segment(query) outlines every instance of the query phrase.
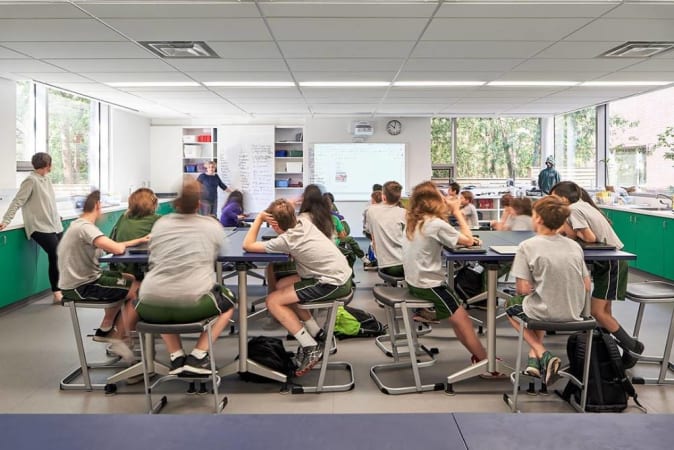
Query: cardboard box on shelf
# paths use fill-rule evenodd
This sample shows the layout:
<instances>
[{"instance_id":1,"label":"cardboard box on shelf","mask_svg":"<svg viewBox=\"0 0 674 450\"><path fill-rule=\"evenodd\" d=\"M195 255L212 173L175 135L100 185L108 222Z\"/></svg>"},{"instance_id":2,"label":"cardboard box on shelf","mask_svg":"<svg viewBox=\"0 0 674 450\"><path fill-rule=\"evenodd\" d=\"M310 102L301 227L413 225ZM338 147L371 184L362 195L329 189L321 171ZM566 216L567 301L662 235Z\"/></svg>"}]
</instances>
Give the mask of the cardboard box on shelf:
<instances>
[{"instance_id":1,"label":"cardboard box on shelf","mask_svg":"<svg viewBox=\"0 0 674 450\"><path fill-rule=\"evenodd\" d=\"M303 167L303 166L302 162L286 162L286 172L291 173L302 173Z\"/></svg>"}]
</instances>

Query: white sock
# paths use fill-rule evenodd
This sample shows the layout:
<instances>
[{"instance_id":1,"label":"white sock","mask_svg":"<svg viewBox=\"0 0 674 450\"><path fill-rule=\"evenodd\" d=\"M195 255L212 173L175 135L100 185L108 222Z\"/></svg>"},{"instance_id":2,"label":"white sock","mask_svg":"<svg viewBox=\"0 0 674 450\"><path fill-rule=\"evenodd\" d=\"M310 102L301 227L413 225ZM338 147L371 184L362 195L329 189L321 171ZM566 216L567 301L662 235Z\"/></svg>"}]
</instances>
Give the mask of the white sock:
<instances>
[{"instance_id":1,"label":"white sock","mask_svg":"<svg viewBox=\"0 0 674 450\"><path fill-rule=\"evenodd\" d=\"M191 353L191 355L195 357L196 359L200 360L207 356L208 354L208 352L197 348L194 348Z\"/></svg>"},{"instance_id":2,"label":"white sock","mask_svg":"<svg viewBox=\"0 0 674 450\"><path fill-rule=\"evenodd\" d=\"M312 337L316 337L316 336L321 330L321 328L317 323L313 317L312 317L306 321L304 321L304 328L309 332Z\"/></svg>"},{"instance_id":3,"label":"white sock","mask_svg":"<svg viewBox=\"0 0 674 450\"><path fill-rule=\"evenodd\" d=\"M301 346L305 348L315 346L318 344L304 327L300 331L293 335Z\"/></svg>"},{"instance_id":4,"label":"white sock","mask_svg":"<svg viewBox=\"0 0 674 450\"><path fill-rule=\"evenodd\" d=\"M179 349L178 351L171 353L170 354L170 361L174 361L176 359L180 357L184 357L185 355L185 353L183 349Z\"/></svg>"}]
</instances>

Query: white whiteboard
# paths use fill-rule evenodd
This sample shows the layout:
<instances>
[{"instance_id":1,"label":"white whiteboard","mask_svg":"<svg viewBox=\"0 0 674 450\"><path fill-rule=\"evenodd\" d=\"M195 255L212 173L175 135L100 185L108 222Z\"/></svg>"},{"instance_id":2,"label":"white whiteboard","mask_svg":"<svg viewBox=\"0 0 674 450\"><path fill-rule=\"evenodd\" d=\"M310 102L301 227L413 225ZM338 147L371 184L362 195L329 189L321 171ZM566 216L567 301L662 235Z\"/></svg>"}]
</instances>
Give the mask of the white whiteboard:
<instances>
[{"instance_id":1,"label":"white whiteboard","mask_svg":"<svg viewBox=\"0 0 674 450\"><path fill-rule=\"evenodd\" d=\"M274 199L274 128L270 126L243 126L226 126L218 127L218 173L225 184L233 189L237 189L243 192L245 212L257 212L265 210ZM227 194L219 190L218 217Z\"/></svg>"},{"instance_id":2,"label":"white whiteboard","mask_svg":"<svg viewBox=\"0 0 674 450\"><path fill-rule=\"evenodd\" d=\"M323 185L327 191L332 193L337 201L356 201L369 200L373 183L383 184L388 181L398 181L402 186L405 193L406 179L406 155L405 144L401 143L317 143L310 154L309 165L309 182Z\"/></svg>"}]
</instances>

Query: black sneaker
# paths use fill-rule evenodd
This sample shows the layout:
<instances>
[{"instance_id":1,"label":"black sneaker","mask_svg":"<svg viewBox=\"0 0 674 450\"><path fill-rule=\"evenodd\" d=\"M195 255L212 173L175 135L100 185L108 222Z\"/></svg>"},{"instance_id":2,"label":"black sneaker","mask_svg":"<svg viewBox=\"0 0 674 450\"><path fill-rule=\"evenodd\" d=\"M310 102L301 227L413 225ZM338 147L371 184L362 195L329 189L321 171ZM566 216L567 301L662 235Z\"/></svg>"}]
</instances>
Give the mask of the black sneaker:
<instances>
[{"instance_id":1,"label":"black sneaker","mask_svg":"<svg viewBox=\"0 0 674 450\"><path fill-rule=\"evenodd\" d=\"M207 375L207 376L212 374L209 356L207 355L200 359L197 359L194 355L190 354L185 358L185 362L181 374L183 376L200 376Z\"/></svg>"},{"instance_id":2,"label":"black sneaker","mask_svg":"<svg viewBox=\"0 0 674 450\"><path fill-rule=\"evenodd\" d=\"M644 344L636 339L635 341L635 346L629 352L627 349L623 349L622 360L623 365L624 369L629 369L635 366L639 359L637 356L633 356L630 352L640 355L644 352Z\"/></svg>"},{"instance_id":3,"label":"black sneaker","mask_svg":"<svg viewBox=\"0 0 674 450\"><path fill-rule=\"evenodd\" d=\"M180 374L184 371L185 367L186 356L180 356L170 362L170 369L169 374L172 375L176 375Z\"/></svg>"},{"instance_id":4,"label":"black sneaker","mask_svg":"<svg viewBox=\"0 0 674 450\"><path fill-rule=\"evenodd\" d=\"M296 369L295 374L298 377L302 376L309 372L314 366L322 360L323 354L323 350L321 344L318 345L301 348L301 352L298 348L298 358L301 357L302 358L297 360L297 364L298 368Z\"/></svg>"},{"instance_id":5,"label":"black sneaker","mask_svg":"<svg viewBox=\"0 0 674 450\"><path fill-rule=\"evenodd\" d=\"M115 330L114 326L109 329L109 330L105 331L100 328L97 328L94 334L92 339L97 342L113 342L113 334Z\"/></svg>"}]
</instances>

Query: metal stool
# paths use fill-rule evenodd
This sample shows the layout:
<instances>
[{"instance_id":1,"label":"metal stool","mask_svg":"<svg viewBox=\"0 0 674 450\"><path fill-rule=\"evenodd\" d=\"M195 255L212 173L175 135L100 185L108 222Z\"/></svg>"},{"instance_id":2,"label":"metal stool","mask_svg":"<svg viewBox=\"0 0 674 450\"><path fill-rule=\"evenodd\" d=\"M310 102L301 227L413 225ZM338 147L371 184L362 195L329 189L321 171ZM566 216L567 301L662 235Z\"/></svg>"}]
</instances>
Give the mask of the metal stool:
<instances>
[{"instance_id":1,"label":"metal stool","mask_svg":"<svg viewBox=\"0 0 674 450\"><path fill-rule=\"evenodd\" d=\"M639 304L633 335L638 338L642 322L645 305L649 303L674 304L674 284L657 281L654 282L648 282L630 283L627 285L626 298ZM674 371L674 365L670 361L674 336L674 311L673 309L665 345L664 351L662 356L653 356L639 355L631 353L634 356L639 358L639 362L655 363L660 365L659 377L655 378L634 377L632 381L636 384L656 384L660 385L669 384L674 384L674 378L667 378L668 371Z\"/></svg>"},{"instance_id":2,"label":"metal stool","mask_svg":"<svg viewBox=\"0 0 674 450\"><path fill-rule=\"evenodd\" d=\"M123 306L125 299L115 300L72 300L64 298L61 305L68 307L70 312L80 365L63 378L60 382L60 390L109 390L109 383L91 383L90 370L126 367L129 364L121 363L119 357L111 358L103 362L89 363L87 360L82 338L82 333L77 312L77 308L101 309ZM73 381L81 375L83 379L83 383L74 383Z\"/></svg>"},{"instance_id":3,"label":"metal stool","mask_svg":"<svg viewBox=\"0 0 674 450\"><path fill-rule=\"evenodd\" d=\"M330 354L335 353L336 349L332 351L328 348L334 340L334 331L338 307L342 306L351 301L354 295L354 288L347 296L333 300L312 302L298 305L299 308L305 310L319 310L323 309L327 310L327 317L324 325L326 348L324 349L323 358L319 365L315 366L311 371L319 371L318 379L315 386L310 386L294 385L291 390L292 394L309 393L334 392L348 391L354 388L355 382L352 365L350 363L342 361L329 361ZM345 369L348 374L349 381L345 384L325 385L325 379L328 368L333 369Z\"/></svg>"},{"instance_id":4,"label":"metal stool","mask_svg":"<svg viewBox=\"0 0 674 450\"><path fill-rule=\"evenodd\" d=\"M583 368L583 376L582 381L571 374L562 369L558 373L559 377L567 378L574 384L581 389L581 398L579 404L572 395L568 402L579 412L585 412L585 408L587 397L587 384L584 380L588 380L590 366L593 331L596 327L596 321L590 317L580 321L564 322L552 322L540 321L528 318L524 319L516 317L520 328L518 340L518 352L515 371L510 376L513 386L513 391L512 398L505 392L503 398L505 402L513 412L520 412L518 408L518 395L520 388L520 378L523 377L529 380L529 388L528 392L535 393L534 382L536 378L522 372L522 352L524 344L524 329L549 331L582 332L586 333L586 349ZM547 392L547 388L543 383L541 392Z\"/></svg>"},{"instance_id":5,"label":"metal stool","mask_svg":"<svg viewBox=\"0 0 674 450\"><path fill-rule=\"evenodd\" d=\"M389 329L393 362L375 365L370 368L370 376L383 393L392 395L418 392L444 390L444 383L422 384L419 372L419 368L427 367L435 363L435 358L433 352L418 344L416 328L412 323L411 316L412 309L435 306L432 302L413 298L406 288L386 287L374 287L373 292L376 299L384 305ZM415 383L413 386L393 387L385 385L380 378L377 371L384 370L398 369L411 367ZM417 362L417 350L426 354L431 358L428 362ZM408 351L403 353L399 351L399 340L403 335L406 343L402 344L407 347ZM399 330L397 315L398 310L403 322L404 330ZM409 361L400 360L403 355L409 355Z\"/></svg>"},{"instance_id":6,"label":"metal stool","mask_svg":"<svg viewBox=\"0 0 674 450\"><path fill-rule=\"evenodd\" d=\"M156 386L166 381L177 380L190 382L190 393L195 392L195 382L201 383L200 393L206 393L205 380L211 379L214 404L214 411L217 415L228 404L226 395L220 401L218 387L220 379L216 369L211 330L213 324L220 316L214 316L198 322L179 324L155 324L139 321L135 327L143 343L147 334L151 340L156 334L179 334L208 332L208 346L212 375L208 377L182 377L178 375L166 375L159 378L150 385L150 375L153 356L141 344L141 357L143 365L143 370L146 400L149 414L158 413L167 403L167 397L163 396L157 403L153 405L151 395Z\"/></svg>"}]
</instances>

